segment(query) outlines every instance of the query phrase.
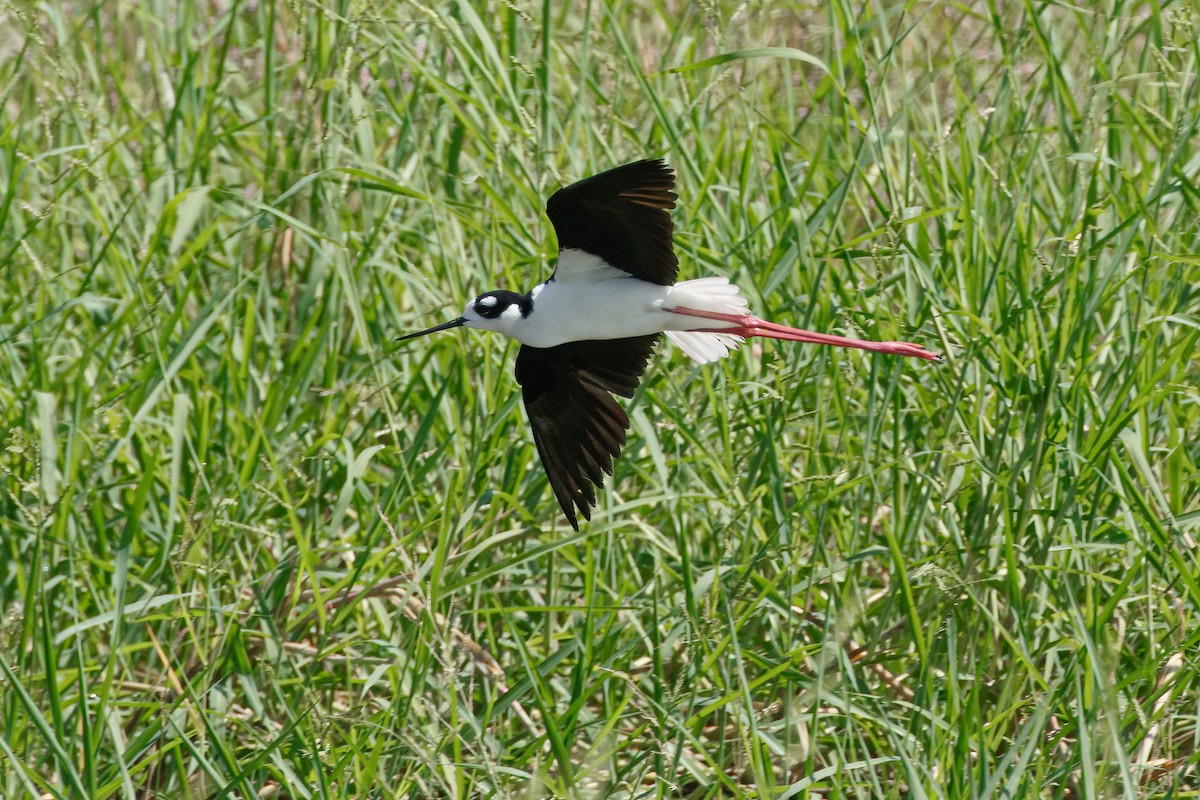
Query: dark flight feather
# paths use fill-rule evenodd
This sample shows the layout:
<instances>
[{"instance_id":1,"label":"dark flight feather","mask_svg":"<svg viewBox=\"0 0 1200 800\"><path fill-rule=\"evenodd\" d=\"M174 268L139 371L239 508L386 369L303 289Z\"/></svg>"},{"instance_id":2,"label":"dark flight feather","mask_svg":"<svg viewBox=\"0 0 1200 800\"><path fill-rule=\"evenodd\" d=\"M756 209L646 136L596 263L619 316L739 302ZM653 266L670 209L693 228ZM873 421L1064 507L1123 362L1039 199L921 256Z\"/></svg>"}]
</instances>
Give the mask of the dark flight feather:
<instances>
[{"instance_id":1,"label":"dark flight feather","mask_svg":"<svg viewBox=\"0 0 1200 800\"><path fill-rule=\"evenodd\" d=\"M641 161L611 169L558 190L547 202L546 212L555 230L560 250L577 249L600 257L611 266L629 273L637 278L661 285L674 285L679 267L672 243L673 225L670 212L676 205L677 196L673 191L675 180L674 172L664 161L656 159Z\"/></svg>"},{"instance_id":2,"label":"dark flight feather","mask_svg":"<svg viewBox=\"0 0 1200 800\"><path fill-rule=\"evenodd\" d=\"M587 520L596 501L595 489L603 485L604 475L613 475L612 463L624 445L629 424L628 416L612 395L632 397L659 337L655 335L613 340L571 342L550 348L534 348L523 344L517 356L516 373L539 455L557 500L573 528L578 531L577 510Z\"/></svg>"}]
</instances>

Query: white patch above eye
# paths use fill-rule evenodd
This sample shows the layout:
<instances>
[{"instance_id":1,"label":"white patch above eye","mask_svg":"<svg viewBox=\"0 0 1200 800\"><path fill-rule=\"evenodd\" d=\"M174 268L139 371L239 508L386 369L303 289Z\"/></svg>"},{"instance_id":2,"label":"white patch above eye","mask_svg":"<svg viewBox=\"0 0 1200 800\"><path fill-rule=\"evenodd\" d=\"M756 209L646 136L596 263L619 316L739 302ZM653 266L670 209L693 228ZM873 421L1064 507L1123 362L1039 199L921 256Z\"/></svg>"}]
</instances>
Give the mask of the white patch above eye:
<instances>
[{"instance_id":1,"label":"white patch above eye","mask_svg":"<svg viewBox=\"0 0 1200 800\"><path fill-rule=\"evenodd\" d=\"M490 296L480 298L477 302L481 306L487 308L495 307L498 303L498 297Z\"/></svg>"}]
</instances>

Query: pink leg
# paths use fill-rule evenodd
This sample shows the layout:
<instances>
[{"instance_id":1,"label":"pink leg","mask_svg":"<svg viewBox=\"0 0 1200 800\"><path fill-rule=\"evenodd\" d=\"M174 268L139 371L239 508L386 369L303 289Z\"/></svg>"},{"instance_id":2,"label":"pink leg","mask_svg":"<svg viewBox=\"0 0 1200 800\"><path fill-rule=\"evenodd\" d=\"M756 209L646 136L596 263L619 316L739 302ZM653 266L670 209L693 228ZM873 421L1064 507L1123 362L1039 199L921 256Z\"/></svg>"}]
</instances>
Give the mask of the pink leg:
<instances>
[{"instance_id":1,"label":"pink leg","mask_svg":"<svg viewBox=\"0 0 1200 800\"><path fill-rule=\"evenodd\" d=\"M857 339L794 328L769 322L750 315L736 315L678 307L665 309L674 313L731 323L734 327L704 329L704 332L723 333L747 337L762 337L826 345L848 347L893 355L919 358L941 362L940 354L933 353L918 344L896 341L879 342Z\"/></svg>"}]
</instances>

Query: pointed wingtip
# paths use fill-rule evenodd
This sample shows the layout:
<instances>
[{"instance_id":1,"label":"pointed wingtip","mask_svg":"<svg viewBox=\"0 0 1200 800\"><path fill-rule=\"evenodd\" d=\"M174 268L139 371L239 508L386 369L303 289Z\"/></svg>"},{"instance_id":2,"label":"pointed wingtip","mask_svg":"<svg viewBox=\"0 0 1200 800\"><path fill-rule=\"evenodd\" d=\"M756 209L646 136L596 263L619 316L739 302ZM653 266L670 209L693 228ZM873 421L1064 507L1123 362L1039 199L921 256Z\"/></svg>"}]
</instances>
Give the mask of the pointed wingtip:
<instances>
[{"instance_id":1,"label":"pointed wingtip","mask_svg":"<svg viewBox=\"0 0 1200 800\"><path fill-rule=\"evenodd\" d=\"M581 504L577 501L579 512L583 517L585 521L590 522L591 518L591 509L589 503L594 505L595 501L594 496L590 498L584 498L584 502ZM580 529L578 521L573 508L572 511L568 516L571 523L575 531L579 532ZM612 475L610 467L608 474Z\"/></svg>"}]
</instances>

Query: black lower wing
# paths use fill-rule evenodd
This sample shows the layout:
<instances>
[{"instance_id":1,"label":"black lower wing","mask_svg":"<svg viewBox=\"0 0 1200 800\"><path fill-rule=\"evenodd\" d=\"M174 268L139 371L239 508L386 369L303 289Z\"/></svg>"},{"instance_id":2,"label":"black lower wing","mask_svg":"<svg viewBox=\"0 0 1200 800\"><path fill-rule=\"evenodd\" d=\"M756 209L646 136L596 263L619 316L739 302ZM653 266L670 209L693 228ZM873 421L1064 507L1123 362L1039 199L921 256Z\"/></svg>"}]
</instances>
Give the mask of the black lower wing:
<instances>
[{"instance_id":1,"label":"black lower wing","mask_svg":"<svg viewBox=\"0 0 1200 800\"><path fill-rule=\"evenodd\" d=\"M612 462L625 442L629 419L612 394L632 397L659 338L658 334L624 339L576 341L549 348L521 347L516 362L516 373L540 458L561 508L574 529L578 530L575 508L588 520L595 501L595 488L603 485L604 474L612 475Z\"/></svg>"}]
</instances>

